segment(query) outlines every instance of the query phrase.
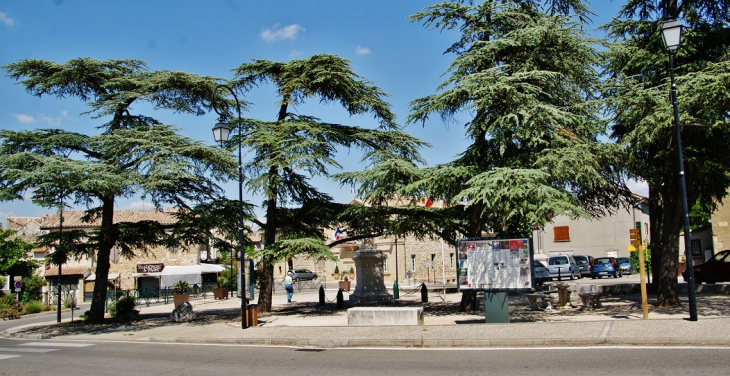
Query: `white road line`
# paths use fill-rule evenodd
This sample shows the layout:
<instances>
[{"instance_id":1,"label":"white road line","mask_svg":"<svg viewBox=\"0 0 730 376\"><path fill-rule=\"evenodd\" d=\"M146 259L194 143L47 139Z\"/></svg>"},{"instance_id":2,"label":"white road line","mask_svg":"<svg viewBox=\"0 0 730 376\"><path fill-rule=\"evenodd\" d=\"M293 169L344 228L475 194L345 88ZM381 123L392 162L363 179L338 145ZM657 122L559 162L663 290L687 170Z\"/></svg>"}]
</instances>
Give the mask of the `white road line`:
<instances>
[{"instance_id":1,"label":"white road line","mask_svg":"<svg viewBox=\"0 0 730 376\"><path fill-rule=\"evenodd\" d=\"M13 358L21 356L19 355L4 355L0 354L0 360Z\"/></svg>"},{"instance_id":2,"label":"white road line","mask_svg":"<svg viewBox=\"0 0 730 376\"><path fill-rule=\"evenodd\" d=\"M23 343L18 346L28 346L51 347L73 347L77 348L91 346L94 344L84 343L79 343L59 342L32 342L28 343Z\"/></svg>"},{"instance_id":3,"label":"white road line","mask_svg":"<svg viewBox=\"0 0 730 376\"><path fill-rule=\"evenodd\" d=\"M612 321L608 321L605 326L600 336L601 339L605 339L607 336L609 332L611 327Z\"/></svg>"},{"instance_id":4,"label":"white road line","mask_svg":"<svg viewBox=\"0 0 730 376\"><path fill-rule=\"evenodd\" d=\"M7 347L0 347L0 352L13 352L34 353L45 353L50 352L57 351L60 349L53 349L31 348L21 348L17 347L13 348Z\"/></svg>"}]
</instances>

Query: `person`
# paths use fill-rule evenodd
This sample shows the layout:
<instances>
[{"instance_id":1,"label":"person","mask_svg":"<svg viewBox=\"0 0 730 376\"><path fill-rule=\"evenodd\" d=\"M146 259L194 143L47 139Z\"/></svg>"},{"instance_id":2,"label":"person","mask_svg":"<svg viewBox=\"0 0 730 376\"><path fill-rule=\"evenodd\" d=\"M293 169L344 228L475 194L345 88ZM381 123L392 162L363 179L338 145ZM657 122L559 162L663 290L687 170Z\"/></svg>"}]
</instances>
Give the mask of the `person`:
<instances>
[{"instance_id":1,"label":"person","mask_svg":"<svg viewBox=\"0 0 730 376\"><path fill-rule=\"evenodd\" d=\"M293 272L289 271L286 276L284 281L286 292L287 290L287 299L290 304L291 300L294 291L293 289L292 280Z\"/></svg>"}]
</instances>

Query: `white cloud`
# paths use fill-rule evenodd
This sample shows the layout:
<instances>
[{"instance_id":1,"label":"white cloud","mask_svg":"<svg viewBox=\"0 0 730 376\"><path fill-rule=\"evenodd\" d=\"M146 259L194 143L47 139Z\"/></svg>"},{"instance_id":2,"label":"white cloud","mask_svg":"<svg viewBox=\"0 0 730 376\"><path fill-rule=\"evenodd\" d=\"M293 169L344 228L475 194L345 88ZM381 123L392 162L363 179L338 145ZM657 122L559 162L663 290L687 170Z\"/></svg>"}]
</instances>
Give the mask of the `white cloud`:
<instances>
[{"instance_id":1,"label":"white cloud","mask_svg":"<svg viewBox=\"0 0 730 376\"><path fill-rule=\"evenodd\" d=\"M3 23L5 26L10 27L15 26L16 24L16 22L5 13L1 12L0 13L0 23Z\"/></svg>"},{"instance_id":2,"label":"white cloud","mask_svg":"<svg viewBox=\"0 0 730 376\"><path fill-rule=\"evenodd\" d=\"M31 123L36 122L36 120L33 116L22 114L12 114L16 119L19 122L23 124L27 124Z\"/></svg>"},{"instance_id":3,"label":"white cloud","mask_svg":"<svg viewBox=\"0 0 730 376\"><path fill-rule=\"evenodd\" d=\"M371 50L369 48L360 46L356 46L355 49L355 53L358 55L367 55L371 54Z\"/></svg>"},{"instance_id":4,"label":"white cloud","mask_svg":"<svg viewBox=\"0 0 730 376\"><path fill-rule=\"evenodd\" d=\"M281 27L277 24L278 25L274 25L273 29L265 29L261 34L262 39L268 42L276 42L288 39L295 40L301 31L302 33L306 31L306 29L297 24L288 25L288 26Z\"/></svg>"},{"instance_id":5,"label":"white cloud","mask_svg":"<svg viewBox=\"0 0 730 376\"><path fill-rule=\"evenodd\" d=\"M642 196L647 197L649 196L649 191L648 184L644 181L638 181L633 179L629 179L627 182L627 186L630 190L630 191L634 193Z\"/></svg>"},{"instance_id":6,"label":"white cloud","mask_svg":"<svg viewBox=\"0 0 730 376\"><path fill-rule=\"evenodd\" d=\"M43 113L38 113L34 116L25 114L12 114L16 119L19 123L26 124L34 123L40 121L47 124L54 126L59 126L63 120L69 120L73 121L74 119L68 115L68 110L62 110L59 116L54 117L48 116Z\"/></svg>"},{"instance_id":7,"label":"white cloud","mask_svg":"<svg viewBox=\"0 0 730 376\"><path fill-rule=\"evenodd\" d=\"M154 207L152 203L146 202L143 200L136 200L138 201L133 201L118 205L117 209L126 210L149 210L154 209Z\"/></svg>"},{"instance_id":8,"label":"white cloud","mask_svg":"<svg viewBox=\"0 0 730 376\"><path fill-rule=\"evenodd\" d=\"M289 55L290 58L294 58L298 57L302 55L302 52L298 50L292 50Z\"/></svg>"}]
</instances>

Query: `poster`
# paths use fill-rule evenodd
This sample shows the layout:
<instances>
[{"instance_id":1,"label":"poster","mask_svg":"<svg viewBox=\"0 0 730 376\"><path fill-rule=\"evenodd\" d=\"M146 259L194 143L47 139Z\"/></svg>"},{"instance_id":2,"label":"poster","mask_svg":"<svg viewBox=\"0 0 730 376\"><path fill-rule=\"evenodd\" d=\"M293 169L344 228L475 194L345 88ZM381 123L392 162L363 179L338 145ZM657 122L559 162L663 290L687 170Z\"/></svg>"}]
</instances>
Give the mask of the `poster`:
<instances>
[{"instance_id":1,"label":"poster","mask_svg":"<svg viewBox=\"0 0 730 376\"><path fill-rule=\"evenodd\" d=\"M530 289L532 285L532 244L530 238L482 238L478 239L463 239L457 241L457 252L459 261L458 282L460 290L509 290Z\"/></svg>"}]
</instances>

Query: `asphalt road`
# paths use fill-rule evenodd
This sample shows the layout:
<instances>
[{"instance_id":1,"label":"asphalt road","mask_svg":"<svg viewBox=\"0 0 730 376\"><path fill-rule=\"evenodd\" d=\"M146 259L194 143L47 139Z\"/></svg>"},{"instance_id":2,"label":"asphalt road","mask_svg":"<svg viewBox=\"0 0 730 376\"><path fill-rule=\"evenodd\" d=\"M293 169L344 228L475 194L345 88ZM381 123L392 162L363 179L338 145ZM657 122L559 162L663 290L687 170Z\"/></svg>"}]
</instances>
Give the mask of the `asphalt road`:
<instances>
[{"instance_id":1,"label":"asphalt road","mask_svg":"<svg viewBox=\"0 0 730 376\"><path fill-rule=\"evenodd\" d=\"M154 343L45 341L0 339L0 375L161 375L323 375L395 375L399 376L497 374L501 376L520 375L624 375L628 374L651 375L726 375L730 348L613 347L587 348L455 349L312 349L282 347L259 347L228 345L193 345Z\"/></svg>"},{"instance_id":2,"label":"asphalt road","mask_svg":"<svg viewBox=\"0 0 730 376\"><path fill-rule=\"evenodd\" d=\"M52 312L46 312L32 315L22 316L18 319L8 320L0 319L0 332L1 332L7 329L19 326L31 324L35 324L47 322L57 322L57 315L56 310ZM73 317L77 318L89 309L90 303L81 303L79 309L74 309L73 313ZM62 312L62 319L70 319L72 315L71 309L64 309Z\"/></svg>"}]
</instances>

